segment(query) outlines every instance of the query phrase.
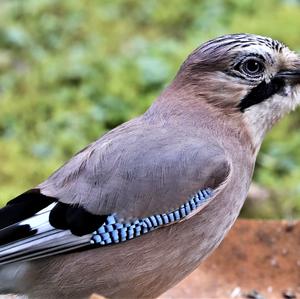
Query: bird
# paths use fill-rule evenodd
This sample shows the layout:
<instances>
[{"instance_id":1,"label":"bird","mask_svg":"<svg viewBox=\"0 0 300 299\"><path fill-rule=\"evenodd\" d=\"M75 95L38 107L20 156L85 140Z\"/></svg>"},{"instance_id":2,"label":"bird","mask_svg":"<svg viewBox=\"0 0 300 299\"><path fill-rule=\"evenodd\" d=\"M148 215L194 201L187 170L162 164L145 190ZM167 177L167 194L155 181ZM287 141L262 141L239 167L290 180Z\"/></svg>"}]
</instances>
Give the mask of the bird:
<instances>
[{"instance_id":1,"label":"bird","mask_svg":"<svg viewBox=\"0 0 300 299\"><path fill-rule=\"evenodd\" d=\"M83 149L41 183L11 200L0 211L0 293L24 294L32 298L86 298L94 292L109 298L155 298L177 283L194 270L221 242L236 220L246 198L251 182L257 156L265 135L279 119L296 108L300 101L300 56L277 40L253 34L239 33L220 36L204 43L192 52L182 64L173 80L162 92L145 113L113 129Z\"/></svg>"}]
</instances>

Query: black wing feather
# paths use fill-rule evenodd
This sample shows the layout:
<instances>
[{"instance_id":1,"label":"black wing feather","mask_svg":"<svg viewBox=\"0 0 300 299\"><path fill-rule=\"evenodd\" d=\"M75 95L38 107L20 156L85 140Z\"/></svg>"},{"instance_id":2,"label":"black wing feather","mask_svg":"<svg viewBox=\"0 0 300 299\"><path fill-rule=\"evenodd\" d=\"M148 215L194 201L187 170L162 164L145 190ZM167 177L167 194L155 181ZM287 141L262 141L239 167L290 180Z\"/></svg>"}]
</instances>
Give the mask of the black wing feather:
<instances>
[{"instance_id":1,"label":"black wing feather","mask_svg":"<svg viewBox=\"0 0 300 299\"><path fill-rule=\"evenodd\" d=\"M0 229L7 227L11 225L19 222L32 216L41 210L57 200L58 199L41 194L40 189L31 189L24 193L9 201L5 207L0 210Z\"/></svg>"}]
</instances>

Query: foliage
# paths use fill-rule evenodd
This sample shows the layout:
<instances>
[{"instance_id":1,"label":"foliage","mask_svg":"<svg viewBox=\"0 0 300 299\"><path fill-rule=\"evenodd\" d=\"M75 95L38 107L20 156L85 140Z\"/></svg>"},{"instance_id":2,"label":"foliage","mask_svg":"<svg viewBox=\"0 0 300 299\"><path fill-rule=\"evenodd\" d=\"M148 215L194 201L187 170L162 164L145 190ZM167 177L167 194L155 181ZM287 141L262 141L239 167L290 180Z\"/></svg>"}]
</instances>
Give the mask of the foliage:
<instances>
[{"instance_id":1,"label":"foliage","mask_svg":"<svg viewBox=\"0 0 300 299\"><path fill-rule=\"evenodd\" d=\"M106 131L144 111L174 75L180 64L191 50L207 39L229 32L249 32L267 35L282 40L296 50L300 48L300 5L298 1L266 0L203 0L142 1L132 0L99 1L91 0L80 1L70 0L1 0L0 5L0 172L0 190L2 202L37 184L77 151ZM300 166L300 135L297 131L299 124L299 110L275 128L263 145L254 179L272 190L280 203L280 208L275 215L280 217L300 215ZM266 209L262 216L274 216L274 211Z\"/></svg>"}]
</instances>

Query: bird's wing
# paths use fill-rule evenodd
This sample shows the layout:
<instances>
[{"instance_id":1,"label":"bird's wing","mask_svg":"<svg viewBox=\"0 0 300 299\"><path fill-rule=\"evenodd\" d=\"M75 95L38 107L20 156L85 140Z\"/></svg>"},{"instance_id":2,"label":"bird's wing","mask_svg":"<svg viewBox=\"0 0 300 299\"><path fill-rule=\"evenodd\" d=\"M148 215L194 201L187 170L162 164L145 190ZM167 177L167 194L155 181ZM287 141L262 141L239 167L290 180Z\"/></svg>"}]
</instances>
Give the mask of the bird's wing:
<instances>
[{"instance_id":1,"label":"bird's wing","mask_svg":"<svg viewBox=\"0 0 300 299\"><path fill-rule=\"evenodd\" d=\"M210 202L226 183L231 172L230 164L222 148L208 136L202 140L197 137L187 137L185 132L176 131L154 128L157 135L153 136L153 128L131 131L125 129L126 135L121 128L116 134L108 134L75 156L37 188L28 191L9 202L0 212L0 264L43 257L88 246L92 243L99 245L114 244L140 236L154 229L185 220L197 213ZM170 133L177 137L170 138Z\"/></svg>"}]
</instances>

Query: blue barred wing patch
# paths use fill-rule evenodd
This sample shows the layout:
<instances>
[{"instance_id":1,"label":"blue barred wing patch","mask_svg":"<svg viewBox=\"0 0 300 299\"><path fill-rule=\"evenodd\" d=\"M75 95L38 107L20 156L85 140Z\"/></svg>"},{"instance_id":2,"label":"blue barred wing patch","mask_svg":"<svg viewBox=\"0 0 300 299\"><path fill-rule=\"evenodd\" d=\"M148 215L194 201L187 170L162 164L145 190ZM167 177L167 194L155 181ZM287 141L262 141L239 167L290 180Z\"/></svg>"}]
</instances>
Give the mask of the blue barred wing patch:
<instances>
[{"instance_id":1,"label":"blue barred wing patch","mask_svg":"<svg viewBox=\"0 0 300 299\"><path fill-rule=\"evenodd\" d=\"M91 244L106 245L115 244L126 241L145 234L157 228L177 222L185 218L206 202L212 197L213 191L210 187L199 191L194 195L184 204L172 212L154 215L140 219L127 223L118 222L116 214L110 215L100 228L92 234L91 241L90 239Z\"/></svg>"}]
</instances>

